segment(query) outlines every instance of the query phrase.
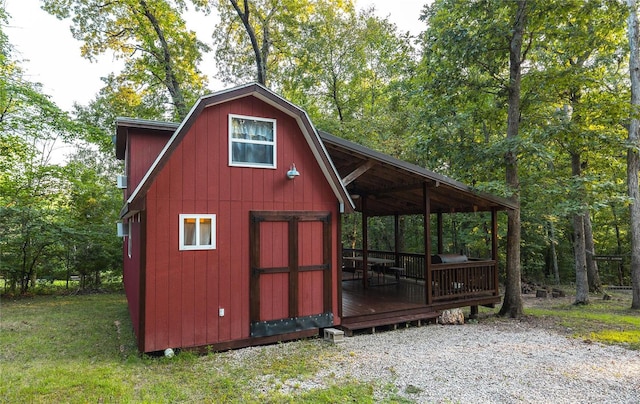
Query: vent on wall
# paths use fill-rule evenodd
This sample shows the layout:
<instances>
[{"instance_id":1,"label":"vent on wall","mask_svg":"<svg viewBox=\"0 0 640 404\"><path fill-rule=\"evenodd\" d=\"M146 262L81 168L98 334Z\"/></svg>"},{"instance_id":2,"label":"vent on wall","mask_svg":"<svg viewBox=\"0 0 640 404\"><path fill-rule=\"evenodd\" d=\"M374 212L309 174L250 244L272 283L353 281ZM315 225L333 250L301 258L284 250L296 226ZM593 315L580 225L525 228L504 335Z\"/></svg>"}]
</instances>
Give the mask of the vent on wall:
<instances>
[{"instance_id":1,"label":"vent on wall","mask_svg":"<svg viewBox=\"0 0 640 404\"><path fill-rule=\"evenodd\" d=\"M121 189L126 189L127 187L127 176L125 175L118 175L117 178L117 187Z\"/></svg>"},{"instance_id":2,"label":"vent on wall","mask_svg":"<svg viewBox=\"0 0 640 404\"><path fill-rule=\"evenodd\" d=\"M117 222L117 233L118 237L124 237L129 236L129 223Z\"/></svg>"}]
</instances>

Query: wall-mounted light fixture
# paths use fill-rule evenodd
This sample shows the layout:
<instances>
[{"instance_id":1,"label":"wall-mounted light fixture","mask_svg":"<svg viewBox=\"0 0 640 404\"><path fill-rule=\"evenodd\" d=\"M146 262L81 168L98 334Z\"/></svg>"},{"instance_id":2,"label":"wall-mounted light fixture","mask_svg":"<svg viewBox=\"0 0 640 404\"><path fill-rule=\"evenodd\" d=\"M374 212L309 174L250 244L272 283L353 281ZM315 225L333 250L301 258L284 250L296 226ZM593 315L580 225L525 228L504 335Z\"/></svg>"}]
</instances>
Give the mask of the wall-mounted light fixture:
<instances>
[{"instance_id":1,"label":"wall-mounted light fixture","mask_svg":"<svg viewBox=\"0 0 640 404\"><path fill-rule=\"evenodd\" d=\"M294 179L296 177L300 175L300 173L296 168L295 164L293 163L290 169L287 173L287 177L290 179Z\"/></svg>"}]
</instances>

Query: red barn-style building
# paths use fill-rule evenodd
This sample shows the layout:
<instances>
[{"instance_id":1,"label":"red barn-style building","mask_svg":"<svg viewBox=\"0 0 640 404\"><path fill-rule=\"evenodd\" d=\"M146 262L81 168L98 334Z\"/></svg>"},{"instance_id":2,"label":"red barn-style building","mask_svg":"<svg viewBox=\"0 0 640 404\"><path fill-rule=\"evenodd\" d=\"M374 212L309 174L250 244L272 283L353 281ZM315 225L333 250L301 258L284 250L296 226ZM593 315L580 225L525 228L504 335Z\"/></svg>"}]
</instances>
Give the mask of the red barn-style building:
<instances>
[{"instance_id":1,"label":"red barn-style building","mask_svg":"<svg viewBox=\"0 0 640 404\"><path fill-rule=\"evenodd\" d=\"M263 87L254 84L225 91L200 99L177 129L162 123L119 119L117 136L117 157L125 160L126 180L125 205L121 213L127 228L124 259L124 283L140 351L147 352L174 348L212 345L234 347L287 339L317 333L319 328L333 325L337 316L338 219L343 208L351 209L350 200L314 128L304 112Z\"/></svg>"},{"instance_id":2,"label":"red barn-style building","mask_svg":"<svg viewBox=\"0 0 640 404\"><path fill-rule=\"evenodd\" d=\"M125 175L118 179L125 198L120 229L124 239L124 282L131 317L140 352L209 346L215 349L227 349L317 335L322 328L352 324L353 329L379 324L430 318L443 308L497 303L496 211L513 208L506 200L476 193L452 180L316 131L305 112L259 84L248 84L201 98L181 124L122 118L117 121L116 157L125 161ZM351 290L343 287L343 250L341 244L341 214L359 210L365 215L396 215L422 211L427 219L432 213L458 211L489 211L492 215L494 247L491 259L479 264L460 263L438 268L425 258L413 284L420 285L421 300L411 306L393 306L393 310L376 309L374 318L345 307L360 296L352 287L371 288L370 271L362 271L362 282L350 282ZM392 198L396 204L379 205L381 197L368 199L386 180L398 187L405 182L411 186ZM395 264L397 278L408 275L406 269L421 257L407 257L396 251L384 261ZM365 269L376 259L365 248L360 252ZM395 285L395 294L407 296L409 292ZM430 246L426 246L423 258L431 255ZM451 205L439 193L453 197ZM424 229L430 242L428 218ZM349 194L358 191L358 204ZM402 178L382 173L402 173Z\"/></svg>"}]
</instances>

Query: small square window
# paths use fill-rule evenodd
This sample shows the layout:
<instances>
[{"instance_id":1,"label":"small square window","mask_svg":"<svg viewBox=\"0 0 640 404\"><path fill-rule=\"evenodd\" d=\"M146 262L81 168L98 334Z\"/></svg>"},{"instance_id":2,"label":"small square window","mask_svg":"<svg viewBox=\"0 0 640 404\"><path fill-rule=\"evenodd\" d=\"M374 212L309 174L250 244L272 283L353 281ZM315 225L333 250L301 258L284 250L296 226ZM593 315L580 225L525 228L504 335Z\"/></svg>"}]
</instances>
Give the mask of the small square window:
<instances>
[{"instance_id":1,"label":"small square window","mask_svg":"<svg viewBox=\"0 0 640 404\"><path fill-rule=\"evenodd\" d=\"M273 119L261 118L229 114L229 166L276 168L276 120Z\"/></svg>"},{"instance_id":2,"label":"small square window","mask_svg":"<svg viewBox=\"0 0 640 404\"><path fill-rule=\"evenodd\" d=\"M203 250L216 248L215 238L216 218L216 214L180 214L180 227L179 231L180 235L180 250Z\"/></svg>"}]
</instances>

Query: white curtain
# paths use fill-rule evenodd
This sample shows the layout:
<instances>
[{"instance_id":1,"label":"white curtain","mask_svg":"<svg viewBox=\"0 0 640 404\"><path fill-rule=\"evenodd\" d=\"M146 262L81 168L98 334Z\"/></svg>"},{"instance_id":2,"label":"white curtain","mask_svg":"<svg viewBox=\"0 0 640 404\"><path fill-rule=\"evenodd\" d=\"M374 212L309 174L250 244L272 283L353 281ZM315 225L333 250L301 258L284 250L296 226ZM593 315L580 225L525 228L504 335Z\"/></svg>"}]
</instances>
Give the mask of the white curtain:
<instances>
[{"instance_id":1,"label":"white curtain","mask_svg":"<svg viewBox=\"0 0 640 404\"><path fill-rule=\"evenodd\" d=\"M200 245L211 245L212 225L212 220L209 218L202 218L199 223Z\"/></svg>"},{"instance_id":2,"label":"white curtain","mask_svg":"<svg viewBox=\"0 0 640 404\"><path fill-rule=\"evenodd\" d=\"M196 245L196 223L194 219L184 219L184 245Z\"/></svg>"}]
</instances>

